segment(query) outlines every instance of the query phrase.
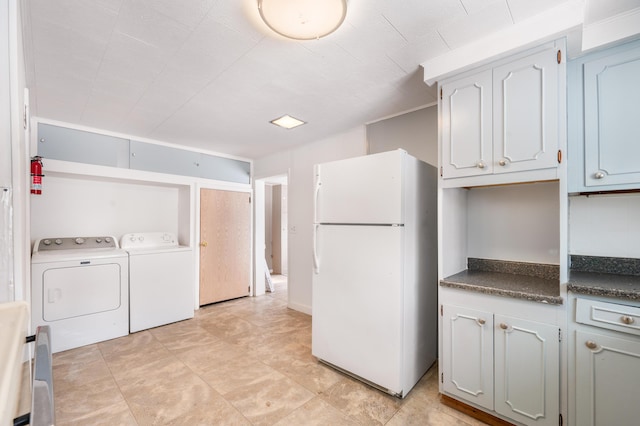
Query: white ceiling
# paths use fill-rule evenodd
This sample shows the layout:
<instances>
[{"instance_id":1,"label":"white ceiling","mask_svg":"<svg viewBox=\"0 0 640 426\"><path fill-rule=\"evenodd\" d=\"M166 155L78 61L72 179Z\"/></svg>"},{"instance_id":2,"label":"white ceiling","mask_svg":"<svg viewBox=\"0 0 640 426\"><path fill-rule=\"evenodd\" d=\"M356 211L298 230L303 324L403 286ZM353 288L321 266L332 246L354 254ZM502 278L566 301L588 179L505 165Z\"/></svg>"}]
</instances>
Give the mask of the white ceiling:
<instances>
[{"instance_id":1,"label":"white ceiling","mask_svg":"<svg viewBox=\"0 0 640 426\"><path fill-rule=\"evenodd\" d=\"M315 141L391 115L435 102L435 88L426 86L419 64L562 3L556 0L349 0L346 21L338 31L324 39L309 41L292 41L272 33L260 19L255 0L25 0L23 14L25 57L33 116L252 159ZM268 123L286 113L309 123L292 130L283 130Z\"/></svg>"}]
</instances>

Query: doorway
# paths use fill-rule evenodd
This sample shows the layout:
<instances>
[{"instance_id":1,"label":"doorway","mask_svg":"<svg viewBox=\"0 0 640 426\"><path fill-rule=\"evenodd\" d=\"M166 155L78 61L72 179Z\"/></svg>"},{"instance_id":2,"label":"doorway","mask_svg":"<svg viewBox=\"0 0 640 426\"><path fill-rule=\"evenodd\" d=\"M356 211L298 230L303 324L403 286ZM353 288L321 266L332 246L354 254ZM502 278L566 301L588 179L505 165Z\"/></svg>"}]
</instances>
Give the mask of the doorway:
<instances>
[{"instance_id":1,"label":"doorway","mask_svg":"<svg viewBox=\"0 0 640 426\"><path fill-rule=\"evenodd\" d=\"M288 178L286 174L255 180L255 233L255 295L259 295L269 291L284 297L288 296Z\"/></svg>"}]
</instances>

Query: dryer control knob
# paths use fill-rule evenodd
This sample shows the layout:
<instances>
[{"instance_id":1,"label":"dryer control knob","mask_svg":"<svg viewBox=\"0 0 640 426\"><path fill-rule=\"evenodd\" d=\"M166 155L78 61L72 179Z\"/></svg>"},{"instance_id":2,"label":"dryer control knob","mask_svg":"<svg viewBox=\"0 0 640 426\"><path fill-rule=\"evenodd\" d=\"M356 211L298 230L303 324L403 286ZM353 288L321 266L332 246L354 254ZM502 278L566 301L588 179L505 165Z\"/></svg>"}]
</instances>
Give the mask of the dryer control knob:
<instances>
[{"instance_id":1,"label":"dryer control knob","mask_svg":"<svg viewBox=\"0 0 640 426\"><path fill-rule=\"evenodd\" d=\"M100 238L96 238L96 243L101 243L102 241L102 239Z\"/></svg>"},{"instance_id":2,"label":"dryer control knob","mask_svg":"<svg viewBox=\"0 0 640 426\"><path fill-rule=\"evenodd\" d=\"M131 241L134 242L136 241L136 238L133 234L130 238Z\"/></svg>"},{"instance_id":3,"label":"dryer control knob","mask_svg":"<svg viewBox=\"0 0 640 426\"><path fill-rule=\"evenodd\" d=\"M57 239L54 241L56 245L61 245L63 241L61 239Z\"/></svg>"},{"instance_id":4,"label":"dryer control knob","mask_svg":"<svg viewBox=\"0 0 640 426\"><path fill-rule=\"evenodd\" d=\"M85 239L80 237L79 237L74 240L76 244L80 245L85 243Z\"/></svg>"},{"instance_id":5,"label":"dryer control knob","mask_svg":"<svg viewBox=\"0 0 640 426\"><path fill-rule=\"evenodd\" d=\"M106 243L111 243L111 241L112 241L110 237L106 237L105 240Z\"/></svg>"},{"instance_id":6,"label":"dryer control knob","mask_svg":"<svg viewBox=\"0 0 640 426\"><path fill-rule=\"evenodd\" d=\"M51 244L51 240L47 239L43 240L43 244L46 246L49 246Z\"/></svg>"}]
</instances>

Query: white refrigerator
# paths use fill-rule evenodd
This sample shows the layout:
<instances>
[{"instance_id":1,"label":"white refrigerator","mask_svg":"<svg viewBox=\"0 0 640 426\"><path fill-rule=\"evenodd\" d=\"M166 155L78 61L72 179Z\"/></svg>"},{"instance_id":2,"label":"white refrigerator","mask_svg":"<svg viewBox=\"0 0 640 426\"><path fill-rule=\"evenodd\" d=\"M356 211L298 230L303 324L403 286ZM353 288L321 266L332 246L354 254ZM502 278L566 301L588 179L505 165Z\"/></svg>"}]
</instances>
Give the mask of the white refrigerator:
<instances>
[{"instance_id":1,"label":"white refrigerator","mask_svg":"<svg viewBox=\"0 0 640 426\"><path fill-rule=\"evenodd\" d=\"M398 397L405 397L436 359L437 353L437 173L436 168L416 159L402 150L388 152L315 165L315 212L313 258L312 321L312 354L320 360L371 385Z\"/></svg>"}]
</instances>

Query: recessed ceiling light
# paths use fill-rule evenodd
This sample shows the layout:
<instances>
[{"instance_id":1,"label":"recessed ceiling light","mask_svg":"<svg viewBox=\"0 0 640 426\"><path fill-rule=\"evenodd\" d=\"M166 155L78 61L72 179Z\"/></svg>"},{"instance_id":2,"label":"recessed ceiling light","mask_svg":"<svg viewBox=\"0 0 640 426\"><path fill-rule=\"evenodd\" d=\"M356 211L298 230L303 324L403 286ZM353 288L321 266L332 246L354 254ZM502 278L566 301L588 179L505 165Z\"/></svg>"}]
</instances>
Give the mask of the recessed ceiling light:
<instances>
[{"instance_id":1,"label":"recessed ceiling light","mask_svg":"<svg viewBox=\"0 0 640 426\"><path fill-rule=\"evenodd\" d=\"M287 129L291 129L307 123L289 115L285 115L269 122L273 124Z\"/></svg>"}]
</instances>

